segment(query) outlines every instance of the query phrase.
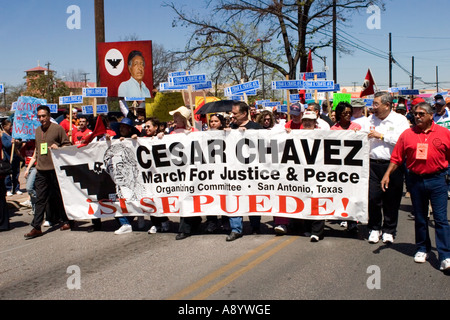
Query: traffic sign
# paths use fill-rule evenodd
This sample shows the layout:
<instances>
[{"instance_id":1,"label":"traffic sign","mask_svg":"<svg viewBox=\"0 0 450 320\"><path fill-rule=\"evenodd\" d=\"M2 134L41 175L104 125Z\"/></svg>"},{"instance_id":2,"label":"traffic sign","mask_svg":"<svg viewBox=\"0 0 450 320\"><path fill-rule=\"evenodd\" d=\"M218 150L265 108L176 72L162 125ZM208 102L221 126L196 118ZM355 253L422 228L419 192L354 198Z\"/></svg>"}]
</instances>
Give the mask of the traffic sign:
<instances>
[{"instance_id":1,"label":"traffic sign","mask_svg":"<svg viewBox=\"0 0 450 320\"><path fill-rule=\"evenodd\" d=\"M330 80L332 81L306 81L304 84L305 89L316 90L334 90L334 81Z\"/></svg>"},{"instance_id":2,"label":"traffic sign","mask_svg":"<svg viewBox=\"0 0 450 320\"><path fill-rule=\"evenodd\" d=\"M50 109L50 113L55 114L59 113L58 112L58 104L47 104L47 105Z\"/></svg>"},{"instance_id":3,"label":"traffic sign","mask_svg":"<svg viewBox=\"0 0 450 320\"><path fill-rule=\"evenodd\" d=\"M169 78L169 83L172 85L189 85L202 84L206 82L206 75L202 74L198 74L200 75L193 75L183 76L173 77Z\"/></svg>"},{"instance_id":4,"label":"traffic sign","mask_svg":"<svg viewBox=\"0 0 450 320\"><path fill-rule=\"evenodd\" d=\"M83 102L83 96L81 95L73 95L75 96L71 96L59 97L59 103L60 105L77 104L82 104Z\"/></svg>"},{"instance_id":5,"label":"traffic sign","mask_svg":"<svg viewBox=\"0 0 450 320\"><path fill-rule=\"evenodd\" d=\"M82 91L82 95L85 97L93 97L97 98L102 97L100 98L107 97L108 97L108 88L106 87L102 87L104 88L83 88Z\"/></svg>"},{"instance_id":6,"label":"traffic sign","mask_svg":"<svg viewBox=\"0 0 450 320\"><path fill-rule=\"evenodd\" d=\"M255 80L257 81L253 81L225 88L224 90L225 96L232 96L241 93L247 92L253 90L259 89L260 88L260 84L259 80Z\"/></svg>"},{"instance_id":7,"label":"traffic sign","mask_svg":"<svg viewBox=\"0 0 450 320\"><path fill-rule=\"evenodd\" d=\"M272 81L272 89L275 90L286 90L299 89L303 89L305 81L301 80L286 80L284 81Z\"/></svg>"}]
</instances>

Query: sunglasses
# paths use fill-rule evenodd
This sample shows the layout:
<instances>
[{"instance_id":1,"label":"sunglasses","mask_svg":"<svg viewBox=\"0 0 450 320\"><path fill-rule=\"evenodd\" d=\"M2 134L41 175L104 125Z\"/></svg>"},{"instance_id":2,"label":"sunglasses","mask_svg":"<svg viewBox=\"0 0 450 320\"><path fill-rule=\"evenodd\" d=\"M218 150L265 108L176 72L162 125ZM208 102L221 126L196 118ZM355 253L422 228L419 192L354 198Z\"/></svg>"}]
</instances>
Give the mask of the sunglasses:
<instances>
[{"instance_id":1,"label":"sunglasses","mask_svg":"<svg viewBox=\"0 0 450 320\"><path fill-rule=\"evenodd\" d=\"M414 112L414 116L417 116L422 117L426 115L426 113L424 112Z\"/></svg>"}]
</instances>

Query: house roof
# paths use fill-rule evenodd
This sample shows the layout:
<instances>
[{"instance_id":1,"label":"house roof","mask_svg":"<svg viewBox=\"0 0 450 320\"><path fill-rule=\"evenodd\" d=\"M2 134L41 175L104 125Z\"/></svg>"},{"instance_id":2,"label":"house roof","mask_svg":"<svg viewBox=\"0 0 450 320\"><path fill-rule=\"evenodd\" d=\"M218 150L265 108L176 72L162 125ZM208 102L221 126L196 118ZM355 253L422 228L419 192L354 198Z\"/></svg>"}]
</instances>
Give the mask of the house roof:
<instances>
[{"instance_id":1,"label":"house roof","mask_svg":"<svg viewBox=\"0 0 450 320\"><path fill-rule=\"evenodd\" d=\"M49 70L43 67L39 66L25 71L26 72L33 72L45 71ZM49 71L53 72L55 71L51 70Z\"/></svg>"}]
</instances>

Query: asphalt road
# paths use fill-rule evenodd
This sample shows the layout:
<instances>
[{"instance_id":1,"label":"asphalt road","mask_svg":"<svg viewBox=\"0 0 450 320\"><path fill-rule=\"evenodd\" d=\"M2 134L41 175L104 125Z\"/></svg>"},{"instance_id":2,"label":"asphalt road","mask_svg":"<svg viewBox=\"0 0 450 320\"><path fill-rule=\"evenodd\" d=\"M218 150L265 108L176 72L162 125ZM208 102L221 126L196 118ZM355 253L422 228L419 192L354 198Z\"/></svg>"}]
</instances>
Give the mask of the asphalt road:
<instances>
[{"instance_id":1,"label":"asphalt road","mask_svg":"<svg viewBox=\"0 0 450 320\"><path fill-rule=\"evenodd\" d=\"M268 301L357 300L447 300L450 296L450 277L440 272L435 247L432 252L430 260L423 264L414 263L413 258L415 251L413 221L408 216L410 209L410 199L403 197L398 232L394 245L368 244L366 226L359 226L359 234L352 236L336 223L327 223L324 241L310 243L309 238L296 234L276 237L273 232L273 222L271 218L263 218L262 234L245 236L233 242L225 242L225 234L201 234L179 241L174 240L179 220L172 218L171 233L148 234L145 230L118 236L113 233L117 226L114 220L104 220L102 232L87 233L91 221L77 221L74 231L61 231L56 228L47 228L43 237L25 241L23 235L30 230L31 215L29 210L17 205L25 196L8 197L10 206L12 230L0 233L0 300L163 300ZM434 245L434 232L432 218L430 222L432 241ZM250 226L245 218L245 233L249 232ZM151 226L147 217L146 231Z\"/></svg>"}]
</instances>

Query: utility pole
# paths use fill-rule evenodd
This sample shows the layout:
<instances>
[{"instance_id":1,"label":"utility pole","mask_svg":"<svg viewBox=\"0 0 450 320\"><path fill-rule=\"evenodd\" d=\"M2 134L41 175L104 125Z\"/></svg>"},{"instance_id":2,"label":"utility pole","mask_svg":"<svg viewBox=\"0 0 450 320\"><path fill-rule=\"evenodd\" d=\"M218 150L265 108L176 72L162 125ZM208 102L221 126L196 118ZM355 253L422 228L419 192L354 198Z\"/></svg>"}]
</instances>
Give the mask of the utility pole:
<instances>
[{"instance_id":1,"label":"utility pole","mask_svg":"<svg viewBox=\"0 0 450 320\"><path fill-rule=\"evenodd\" d=\"M439 85L438 70L438 66L436 66L436 91L438 94L439 90Z\"/></svg>"},{"instance_id":2,"label":"utility pole","mask_svg":"<svg viewBox=\"0 0 450 320\"><path fill-rule=\"evenodd\" d=\"M84 77L85 88L86 86L87 88L87 80L88 82L87 75L90 73L81 73Z\"/></svg>"},{"instance_id":3,"label":"utility pole","mask_svg":"<svg viewBox=\"0 0 450 320\"><path fill-rule=\"evenodd\" d=\"M413 91L414 87L414 79L415 81L414 77L415 79L414 70L414 55L412 58L412 71L411 84L411 88Z\"/></svg>"},{"instance_id":4,"label":"utility pole","mask_svg":"<svg viewBox=\"0 0 450 320\"><path fill-rule=\"evenodd\" d=\"M268 39L257 39L257 42L261 44L261 59L264 60L264 43L268 43L272 40ZM265 100L265 71L264 64L265 63L261 62L262 68L262 82L263 96L263 100Z\"/></svg>"},{"instance_id":5,"label":"utility pole","mask_svg":"<svg viewBox=\"0 0 450 320\"><path fill-rule=\"evenodd\" d=\"M335 83L339 83L337 81L337 0L333 0L333 78Z\"/></svg>"},{"instance_id":6,"label":"utility pole","mask_svg":"<svg viewBox=\"0 0 450 320\"><path fill-rule=\"evenodd\" d=\"M96 47L96 65L97 83L97 87L100 87L100 72L98 56L98 48L97 44L100 43L105 42L105 34L104 11L104 0L95 0L95 25Z\"/></svg>"},{"instance_id":7,"label":"utility pole","mask_svg":"<svg viewBox=\"0 0 450 320\"><path fill-rule=\"evenodd\" d=\"M393 34L389 33L389 87L392 88L392 66L393 62L392 49L392 35Z\"/></svg>"}]
</instances>

